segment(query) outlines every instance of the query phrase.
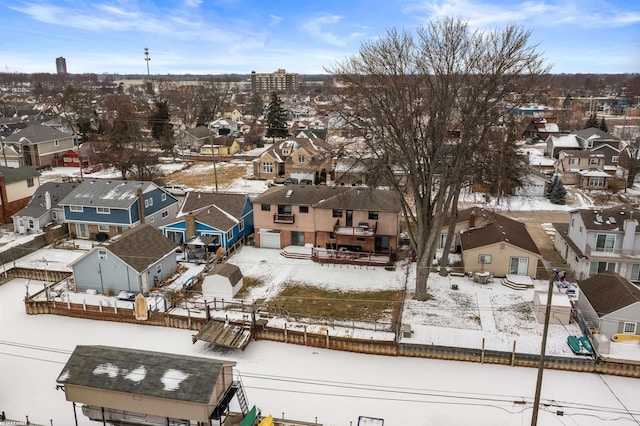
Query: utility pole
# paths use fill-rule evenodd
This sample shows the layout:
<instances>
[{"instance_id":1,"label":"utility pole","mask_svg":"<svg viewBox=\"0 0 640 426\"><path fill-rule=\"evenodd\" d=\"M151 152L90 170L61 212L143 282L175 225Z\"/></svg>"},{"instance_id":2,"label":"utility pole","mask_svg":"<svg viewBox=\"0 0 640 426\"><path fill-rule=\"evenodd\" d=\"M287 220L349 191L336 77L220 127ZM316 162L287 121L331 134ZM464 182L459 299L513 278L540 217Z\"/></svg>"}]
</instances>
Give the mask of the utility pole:
<instances>
[{"instance_id":1,"label":"utility pole","mask_svg":"<svg viewBox=\"0 0 640 426\"><path fill-rule=\"evenodd\" d=\"M546 349L547 338L551 312L551 307L553 292L554 282L553 278L550 278L547 296L545 315L540 357L539 361L536 386L534 402L532 415L531 426L537 426L537 421L538 417L541 393L542 381Z\"/></svg>"}]
</instances>

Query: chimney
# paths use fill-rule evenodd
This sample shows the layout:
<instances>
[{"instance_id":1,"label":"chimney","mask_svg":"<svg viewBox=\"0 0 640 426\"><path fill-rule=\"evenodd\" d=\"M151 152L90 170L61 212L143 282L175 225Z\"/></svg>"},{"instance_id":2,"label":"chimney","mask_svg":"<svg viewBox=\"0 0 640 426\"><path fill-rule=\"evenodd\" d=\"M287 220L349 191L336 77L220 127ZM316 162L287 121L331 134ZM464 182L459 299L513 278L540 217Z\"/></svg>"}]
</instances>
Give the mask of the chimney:
<instances>
[{"instance_id":1,"label":"chimney","mask_svg":"<svg viewBox=\"0 0 640 426\"><path fill-rule=\"evenodd\" d=\"M138 204L138 208L140 219L140 223L141 225L145 223L145 217L144 204L142 188L138 186L136 191L137 191Z\"/></svg>"},{"instance_id":2,"label":"chimney","mask_svg":"<svg viewBox=\"0 0 640 426\"><path fill-rule=\"evenodd\" d=\"M190 212L186 215L185 220L185 222L186 240L193 239L196 235L196 230L195 217L192 212Z\"/></svg>"},{"instance_id":3,"label":"chimney","mask_svg":"<svg viewBox=\"0 0 640 426\"><path fill-rule=\"evenodd\" d=\"M46 191L44 196L45 200L45 206L46 210L50 210L51 208L51 197L49 192L47 191Z\"/></svg>"},{"instance_id":4,"label":"chimney","mask_svg":"<svg viewBox=\"0 0 640 426\"><path fill-rule=\"evenodd\" d=\"M476 219L475 215L475 211L473 211L470 213L469 220L469 228L471 228L475 227L475 219Z\"/></svg>"}]
</instances>

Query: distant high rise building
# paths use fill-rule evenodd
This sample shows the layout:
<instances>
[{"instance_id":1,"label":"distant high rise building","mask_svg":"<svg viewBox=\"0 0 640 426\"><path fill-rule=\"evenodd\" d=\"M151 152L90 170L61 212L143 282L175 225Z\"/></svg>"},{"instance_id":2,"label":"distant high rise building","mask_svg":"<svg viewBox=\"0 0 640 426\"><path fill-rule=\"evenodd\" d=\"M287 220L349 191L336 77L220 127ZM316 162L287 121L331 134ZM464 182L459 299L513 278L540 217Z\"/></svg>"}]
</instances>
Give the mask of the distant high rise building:
<instances>
[{"instance_id":1,"label":"distant high rise building","mask_svg":"<svg viewBox=\"0 0 640 426\"><path fill-rule=\"evenodd\" d=\"M299 74L295 73L287 73L285 69L279 69L273 73L257 73L252 70L251 77L252 91L257 92L279 92L294 93L298 91L299 87Z\"/></svg>"},{"instance_id":2,"label":"distant high rise building","mask_svg":"<svg viewBox=\"0 0 640 426\"><path fill-rule=\"evenodd\" d=\"M57 58L56 59L56 64L57 74L67 74L66 59L63 57L59 57Z\"/></svg>"}]
</instances>

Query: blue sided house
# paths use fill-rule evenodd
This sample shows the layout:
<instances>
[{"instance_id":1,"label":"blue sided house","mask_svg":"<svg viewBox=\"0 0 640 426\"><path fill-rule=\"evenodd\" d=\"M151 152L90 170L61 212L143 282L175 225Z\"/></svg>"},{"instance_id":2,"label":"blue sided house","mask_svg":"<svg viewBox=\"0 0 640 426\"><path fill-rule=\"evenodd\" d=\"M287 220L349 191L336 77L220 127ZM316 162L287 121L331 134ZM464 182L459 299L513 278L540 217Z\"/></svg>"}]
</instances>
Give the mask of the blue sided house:
<instances>
[{"instance_id":1,"label":"blue sided house","mask_svg":"<svg viewBox=\"0 0 640 426\"><path fill-rule=\"evenodd\" d=\"M111 237L122 233L128 229L143 223L147 223L157 228L163 225L174 221L179 211L179 201L173 196L152 182L144 181L132 181L91 179L83 182L79 185L58 203L63 209L64 221L69 227L69 231L75 238L105 241Z\"/></svg>"},{"instance_id":2,"label":"blue sided house","mask_svg":"<svg viewBox=\"0 0 640 426\"><path fill-rule=\"evenodd\" d=\"M253 233L254 229L253 218L253 205L247 194L192 192L187 193L184 203L176 221L161 227L165 236L187 250L187 254L194 254L198 257L205 257L209 253L216 253L221 248L226 250L238 241Z\"/></svg>"}]
</instances>

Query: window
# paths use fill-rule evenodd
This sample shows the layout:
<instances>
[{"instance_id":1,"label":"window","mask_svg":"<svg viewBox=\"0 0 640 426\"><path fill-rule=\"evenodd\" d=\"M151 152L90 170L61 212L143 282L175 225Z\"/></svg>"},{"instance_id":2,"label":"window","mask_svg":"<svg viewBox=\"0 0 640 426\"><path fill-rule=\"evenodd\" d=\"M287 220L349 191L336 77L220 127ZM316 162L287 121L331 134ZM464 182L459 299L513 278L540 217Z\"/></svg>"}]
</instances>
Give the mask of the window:
<instances>
[{"instance_id":1,"label":"window","mask_svg":"<svg viewBox=\"0 0 640 426\"><path fill-rule=\"evenodd\" d=\"M612 163L618 163L619 160L619 156L612 156L611 159Z\"/></svg>"},{"instance_id":2,"label":"window","mask_svg":"<svg viewBox=\"0 0 640 426\"><path fill-rule=\"evenodd\" d=\"M100 224L99 226L98 224L98 231L101 232L109 232L109 225Z\"/></svg>"},{"instance_id":3,"label":"window","mask_svg":"<svg viewBox=\"0 0 640 426\"><path fill-rule=\"evenodd\" d=\"M631 322L624 322L623 328L622 332L625 334L636 334L637 323Z\"/></svg>"},{"instance_id":4,"label":"window","mask_svg":"<svg viewBox=\"0 0 640 426\"><path fill-rule=\"evenodd\" d=\"M69 206L70 211L73 212L83 212L83 207L81 206Z\"/></svg>"},{"instance_id":5,"label":"window","mask_svg":"<svg viewBox=\"0 0 640 426\"><path fill-rule=\"evenodd\" d=\"M298 161L299 163L303 163L305 162L305 158L304 154L299 154L298 157Z\"/></svg>"},{"instance_id":6,"label":"window","mask_svg":"<svg viewBox=\"0 0 640 426\"><path fill-rule=\"evenodd\" d=\"M333 209L332 216L335 218L342 218L342 209Z\"/></svg>"},{"instance_id":7,"label":"window","mask_svg":"<svg viewBox=\"0 0 640 426\"><path fill-rule=\"evenodd\" d=\"M492 255L480 254L478 257L478 263L483 264L491 264L492 262Z\"/></svg>"},{"instance_id":8,"label":"window","mask_svg":"<svg viewBox=\"0 0 640 426\"><path fill-rule=\"evenodd\" d=\"M632 264L631 271L630 281L639 281L640 279L640 264Z\"/></svg>"},{"instance_id":9,"label":"window","mask_svg":"<svg viewBox=\"0 0 640 426\"><path fill-rule=\"evenodd\" d=\"M261 204L261 211L270 211L270 204Z\"/></svg>"},{"instance_id":10,"label":"window","mask_svg":"<svg viewBox=\"0 0 640 426\"><path fill-rule=\"evenodd\" d=\"M27 181L27 186L29 187L33 187L34 185L34 179L32 178L28 178Z\"/></svg>"},{"instance_id":11,"label":"window","mask_svg":"<svg viewBox=\"0 0 640 426\"><path fill-rule=\"evenodd\" d=\"M149 198L148 201L149 201L149 205L150 207L153 206L153 198Z\"/></svg>"},{"instance_id":12,"label":"window","mask_svg":"<svg viewBox=\"0 0 640 426\"><path fill-rule=\"evenodd\" d=\"M240 232L244 231L244 219L241 219L239 223L239 230Z\"/></svg>"},{"instance_id":13,"label":"window","mask_svg":"<svg viewBox=\"0 0 640 426\"><path fill-rule=\"evenodd\" d=\"M147 208L149 207L149 202L148 204L149 199L145 199L144 202L144 207Z\"/></svg>"},{"instance_id":14,"label":"window","mask_svg":"<svg viewBox=\"0 0 640 426\"><path fill-rule=\"evenodd\" d=\"M54 140L54 146L59 146L59 140Z\"/></svg>"},{"instance_id":15,"label":"window","mask_svg":"<svg viewBox=\"0 0 640 426\"><path fill-rule=\"evenodd\" d=\"M233 229L229 229L231 230L227 231L227 239L229 240L233 238Z\"/></svg>"},{"instance_id":16,"label":"window","mask_svg":"<svg viewBox=\"0 0 640 426\"><path fill-rule=\"evenodd\" d=\"M156 274L158 275L162 273L162 264L158 264L156 267Z\"/></svg>"},{"instance_id":17,"label":"window","mask_svg":"<svg viewBox=\"0 0 640 426\"><path fill-rule=\"evenodd\" d=\"M57 220L58 218L58 213L57 211L53 211L51 212L52 218L52 220Z\"/></svg>"},{"instance_id":18,"label":"window","mask_svg":"<svg viewBox=\"0 0 640 426\"><path fill-rule=\"evenodd\" d=\"M615 272L616 267L616 263L612 262L590 262L589 269L589 277L592 277L598 274L607 270L610 270Z\"/></svg>"},{"instance_id":19,"label":"window","mask_svg":"<svg viewBox=\"0 0 640 426\"><path fill-rule=\"evenodd\" d=\"M299 213L308 213L309 209L309 207L307 206L299 206Z\"/></svg>"},{"instance_id":20,"label":"window","mask_svg":"<svg viewBox=\"0 0 640 426\"><path fill-rule=\"evenodd\" d=\"M161 201L166 201L167 198L167 194L166 193L162 193L161 196Z\"/></svg>"},{"instance_id":21,"label":"window","mask_svg":"<svg viewBox=\"0 0 640 426\"><path fill-rule=\"evenodd\" d=\"M273 163L270 162L266 162L262 164L263 173L273 173Z\"/></svg>"},{"instance_id":22,"label":"window","mask_svg":"<svg viewBox=\"0 0 640 426\"><path fill-rule=\"evenodd\" d=\"M603 177L595 177L593 176L588 178L588 186L593 187L604 187L605 185L605 178Z\"/></svg>"},{"instance_id":23,"label":"window","mask_svg":"<svg viewBox=\"0 0 640 426\"><path fill-rule=\"evenodd\" d=\"M116 230L118 234L125 232L128 228L129 227L123 226L118 226L117 225Z\"/></svg>"},{"instance_id":24,"label":"window","mask_svg":"<svg viewBox=\"0 0 640 426\"><path fill-rule=\"evenodd\" d=\"M105 249L99 249L98 252L98 256L99 260L107 260L107 250Z\"/></svg>"},{"instance_id":25,"label":"window","mask_svg":"<svg viewBox=\"0 0 640 426\"><path fill-rule=\"evenodd\" d=\"M168 211L163 211L161 214L161 216L163 219L167 217L168 217Z\"/></svg>"},{"instance_id":26,"label":"window","mask_svg":"<svg viewBox=\"0 0 640 426\"><path fill-rule=\"evenodd\" d=\"M278 205L278 214L281 215L291 215L292 213L292 206L290 205Z\"/></svg>"},{"instance_id":27,"label":"window","mask_svg":"<svg viewBox=\"0 0 640 426\"><path fill-rule=\"evenodd\" d=\"M378 211L369 211L368 214L368 219L371 220L378 220Z\"/></svg>"},{"instance_id":28,"label":"window","mask_svg":"<svg viewBox=\"0 0 640 426\"><path fill-rule=\"evenodd\" d=\"M154 219L155 219L154 217L150 217L148 220L149 223L154 223Z\"/></svg>"},{"instance_id":29,"label":"window","mask_svg":"<svg viewBox=\"0 0 640 426\"><path fill-rule=\"evenodd\" d=\"M593 141L591 140L587 140L586 143L586 147L588 148L592 148L593 146Z\"/></svg>"},{"instance_id":30,"label":"window","mask_svg":"<svg viewBox=\"0 0 640 426\"><path fill-rule=\"evenodd\" d=\"M110 208L100 207L99 206L96 210L98 214L110 214Z\"/></svg>"},{"instance_id":31,"label":"window","mask_svg":"<svg viewBox=\"0 0 640 426\"><path fill-rule=\"evenodd\" d=\"M598 234L596 238L596 250L603 252L613 252L615 245L615 234Z\"/></svg>"},{"instance_id":32,"label":"window","mask_svg":"<svg viewBox=\"0 0 640 426\"><path fill-rule=\"evenodd\" d=\"M60 158L60 154L58 153L54 153L54 159L57 160Z\"/></svg>"},{"instance_id":33,"label":"window","mask_svg":"<svg viewBox=\"0 0 640 426\"><path fill-rule=\"evenodd\" d=\"M64 164L65 163L73 162L73 159L68 157L64 157L63 160Z\"/></svg>"},{"instance_id":34,"label":"window","mask_svg":"<svg viewBox=\"0 0 640 426\"><path fill-rule=\"evenodd\" d=\"M526 257L511 257L510 260L509 273L519 275L528 275L528 262L530 260Z\"/></svg>"},{"instance_id":35,"label":"window","mask_svg":"<svg viewBox=\"0 0 640 426\"><path fill-rule=\"evenodd\" d=\"M578 165L579 163L579 158L578 158L573 157L569 159L569 164L572 165Z\"/></svg>"},{"instance_id":36,"label":"window","mask_svg":"<svg viewBox=\"0 0 640 426\"><path fill-rule=\"evenodd\" d=\"M571 227L573 228L575 225L575 218L572 218L571 221Z\"/></svg>"},{"instance_id":37,"label":"window","mask_svg":"<svg viewBox=\"0 0 640 426\"><path fill-rule=\"evenodd\" d=\"M589 161L589 165L598 165L599 163L599 159L597 158L590 158Z\"/></svg>"},{"instance_id":38,"label":"window","mask_svg":"<svg viewBox=\"0 0 640 426\"><path fill-rule=\"evenodd\" d=\"M329 235L329 239L335 239L336 237L334 232L330 232Z\"/></svg>"},{"instance_id":39,"label":"window","mask_svg":"<svg viewBox=\"0 0 640 426\"><path fill-rule=\"evenodd\" d=\"M34 229L35 227L35 221L33 219L29 219L28 223L28 227L31 229Z\"/></svg>"}]
</instances>

